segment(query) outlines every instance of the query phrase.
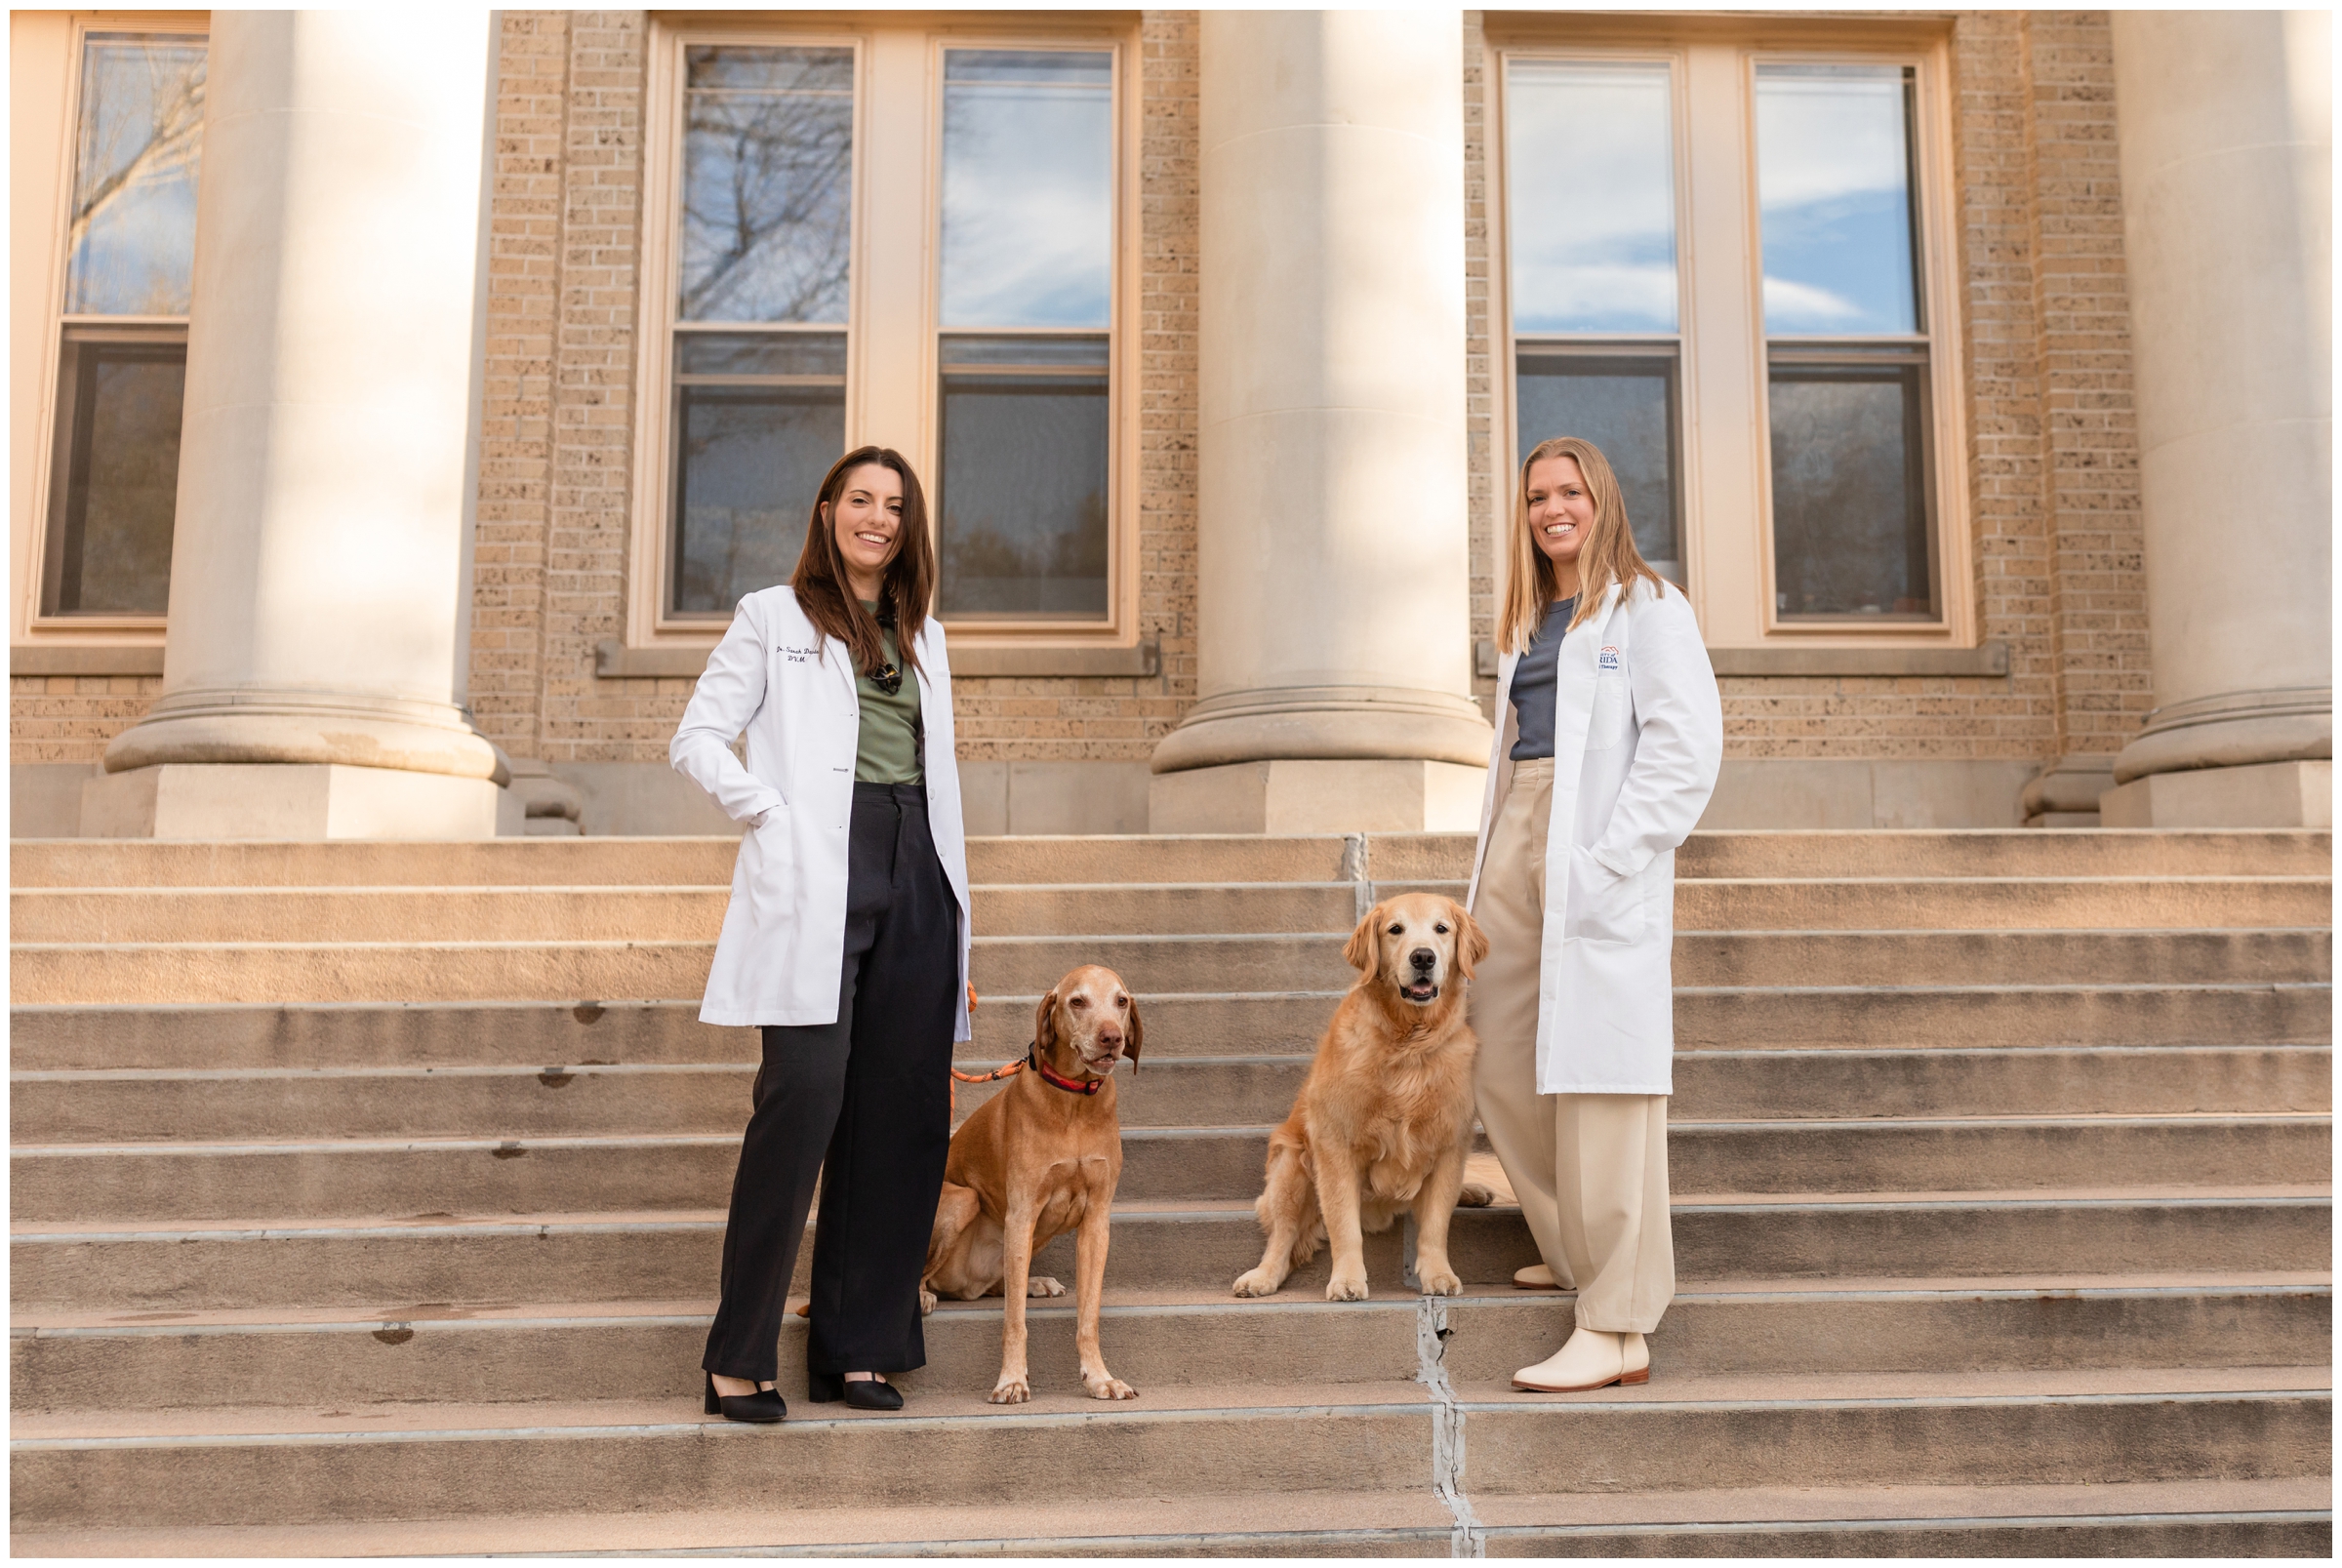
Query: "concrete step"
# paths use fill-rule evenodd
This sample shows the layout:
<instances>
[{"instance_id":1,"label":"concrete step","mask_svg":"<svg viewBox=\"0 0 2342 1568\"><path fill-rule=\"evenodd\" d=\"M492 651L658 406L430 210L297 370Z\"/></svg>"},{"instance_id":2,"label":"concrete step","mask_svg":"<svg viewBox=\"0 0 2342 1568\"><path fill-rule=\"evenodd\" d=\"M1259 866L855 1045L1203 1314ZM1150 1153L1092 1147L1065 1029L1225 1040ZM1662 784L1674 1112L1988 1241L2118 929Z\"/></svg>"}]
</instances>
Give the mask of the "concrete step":
<instances>
[{"instance_id":1,"label":"concrete step","mask_svg":"<svg viewBox=\"0 0 2342 1568\"><path fill-rule=\"evenodd\" d=\"M13 1222L10 1287L16 1311L123 1312L334 1307L377 1311L404 1303L411 1316L435 1305L563 1301L590 1279L599 1300L669 1302L710 1294L718 1275L723 1211L707 1208L688 1211L372 1216L181 1223ZM2331 1267L2331 1203L2322 1186L1801 1194L1676 1200L1672 1214L1679 1278L1688 1284L1751 1275L1823 1279L1923 1278L1947 1274L2038 1278L2151 1272L2213 1283L2252 1270L2322 1274ZM1114 1289L1219 1290L1258 1262L1264 1240L1248 1200L1208 1203L1116 1203L1109 1277ZM1538 1254L1515 1208L1458 1211L1450 1254L1467 1285L1503 1286ZM1369 1281L1385 1286L1400 1277L1400 1237L1396 1229L1365 1238ZM1329 1268L1324 1252L1296 1272L1279 1299L1317 1300ZM1072 1246L1063 1237L1040 1253L1036 1271L1070 1278ZM798 1288L810 1264L810 1246L800 1251Z\"/></svg>"},{"instance_id":2,"label":"concrete step","mask_svg":"<svg viewBox=\"0 0 2342 1568\"><path fill-rule=\"evenodd\" d=\"M1410 1490L1116 1499L1113 1503L1022 1501L1005 1507L972 1499L867 1510L775 1507L605 1515L548 1514L308 1525L15 1530L12 1541L22 1555L313 1557L552 1552L644 1554L737 1552L770 1556L1110 1557L1447 1556L1455 1534L1451 1513L1425 1485ZM1477 1500L1475 1540L1489 1557L1693 1555L2065 1557L2329 1555L2331 1483L2321 1478L2052 1485L1810 1487L1503 1495Z\"/></svg>"},{"instance_id":3,"label":"concrete step","mask_svg":"<svg viewBox=\"0 0 2342 1568\"><path fill-rule=\"evenodd\" d=\"M584 1303L386 1313L203 1312L153 1323L146 1314L15 1315L10 1333L12 1406L18 1413L254 1405L320 1406L383 1401L524 1402L543 1398L659 1399L692 1394L714 1302ZM2035 1290L1965 1279L1851 1290L1762 1280L1678 1295L1654 1345L1668 1375L1799 1371L1936 1372L2160 1366L2227 1367L2315 1364L2331 1340L2331 1286L2311 1280L2213 1287L2114 1278ZM1110 1366L1141 1390L1200 1383L1346 1384L1404 1381L1417 1371L1418 1298L1394 1278L1372 1301L1337 1304L1288 1297L1264 1302L1111 1289L1100 1331ZM1553 1352L1573 1324L1570 1297L1514 1290L1460 1298L1445 1305L1447 1373L1459 1381L1495 1381ZM1000 1357L1001 1305L945 1302L925 1323L926 1366L900 1379L908 1391L984 1391L995 1381ZM1028 1304L1036 1389L1079 1393L1070 1296ZM804 1322L791 1316L782 1341L781 1390L792 1403L804 1397Z\"/></svg>"},{"instance_id":4,"label":"concrete step","mask_svg":"<svg viewBox=\"0 0 2342 1568\"><path fill-rule=\"evenodd\" d=\"M448 887L367 888L31 889L11 894L11 940L20 943L542 942L714 941L730 896L723 887ZM2331 886L2326 877L2201 877L2139 878L1685 880L1676 887L1676 923L1682 930L1965 930L2318 926L2331 918ZM1360 888L1345 881L1188 884L978 886L973 891L976 929L989 936L1346 933L1355 924ZM1376 882L1364 889L1370 899L1422 890L1461 899L1463 882Z\"/></svg>"},{"instance_id":5,"label":"concrete step","mask_svg":"<svg viewBox=\"0 0 2342 1568\"><path fill-rule=\"evenodd\" d=\"M19 1070L513 1065L748 1062L758 1055L754 1031L701 1025L696 1002L622 1002L201 1004L28 1006L11 1012L11 1061ZM1680 987L1675 996L1677 1050L1931 1046L1951 1041L2016 1047L2072 1045L2324 1044L2331 1038L2331 986L2310 984L1821 987ZM1141 995L1149 1064L1177 1055L1308 1054L1332 1015L1339 991ZM1036 995L985 995L969 1055L989 1064L1016 1057L1030 1038Z\"/></svg>"},{"instance_id":6,"label":"concrete step","mask_svg":"<svg viewBox=\"0 0 2342 1568\"><path fill-rule=\"evenodd\" d=\"M19 1415L12 1424L12 1524L36 1529L112 1523L121 1497L138 1497L148 1527L494 1516L519 1498L560 1495L586 1512L722 1507L788 1475L792 1499L815 1508L887 1508L970 1492L1006 1505L1064 1496L1068 1417L1079 1418L1082 1492L1093 1504L1178 1490L1202 1495L1424 1486L1433 1412L1420 1384L1372 1385L1167 1387L1132 1403L1105 1404L1056 1393L1018 1407L989 1407L978 1394L926 1393L900 1416L833 1415L825 1407L775 1427L747 1428L698 1416L697 1399L363 1407L321 1414L256 1406L189 1412L179 1418ZM1917 1471L1949 1485L2027 1484L2050 1473L2113 1481L2312 1478L2329 1468L2331 1405L2323 1367L2194 1370L1676 1377L1584 1396L1513 1395L1487 1384L1459 1387L1478 1496L1791 1485L1821 1475L1839 1485L1894 1485Z\"/></svg>"},{"instance_id":7,"label":"concrete step","mask_svg":"<svg viewBox=\"0 0 2342 1568\"><path fill-rule=\"evenodd\" d=\"M747 1063L578 1066L471 1066L18 1072L11 1076L10 1124L15 1144L410 1137L546 1137L609 1133L737 1132L748 1113L755 1065ZM2322 1112L2330 1110L2330 1048L2305 1047L2123 1047L1678 1052L1671 1113L1683 1121L1902 1115L2033 1115ZM1118 1118L1127 1129L1269 1124L1286 1115L1310 1065L1307 1056L1172 1057L1118 1074ZM960 1085L957 1110L968 1115L1003 1085ZM994 1065L971 1054L962 1070Z\"/></svg>"},{"instance_id":8,"label":"concrete step","mask_svg":"<svg viewBox=\"0 0 2342 1568\"><path fill-rule=\"evenodd\" d=\"M668 999L697 995L703 988L713 947L694 943L22 944L12 951L13 1005L279 1002ZM2160 931L1680 931L1674 947L1675 981L1689 986L2322 983L2330 979L2330 930L2286 929ZM1335 935L977 938L973 979L981 994L1039 995L1080 962L1107 963L1137 992L1343 991L1354 979Z\"/></svg>"},{"instance_id":9,"label":"concrete step","mask_svg":"<svg viewBox=\"0 0 2342 1568\"><path fill-rule=\"evenodd\" d=\"M187 843L113 840L18 840L11 848L11 882L14 887L516 885L728 885L738 839L711 837L413 842ZM2324 830L2034 830L1702 832L1678 851L1679 877L2328 875L2332 835ZM1458 879L1469 875L1474 840L1462 834L1374 834L1353 845L1341 836L1166 835L978 838L969 841L970 876L978 883L1336 881L1362 874L1383 881Z\"/></svg>"},{"instance_id":10,"label":"concrete step","mask_svg":"<svg viewBox=\"0 0 2342 1568\"><path fill-rule=\"evenodd\" d=\"M446 1212L507 1213L716 1207L727 1201L739 1153L736 1132L291 1142L17 1145L11 1148L11 1215L25 1221L169 1221ZM1678 1194L1965 1189L1986 1170L1999 1186L2138 1186L2177 1179L2201 1185L2320 1183L2331 1173L2331 1121L2320 1115L1877 1119L1675 1123L1670 1126L1670 1184ZM1134 1200L1250 1199L1261 1191L1268 1126L1124 1128L1120 1195Z\"/></svg>"}]
</instances>

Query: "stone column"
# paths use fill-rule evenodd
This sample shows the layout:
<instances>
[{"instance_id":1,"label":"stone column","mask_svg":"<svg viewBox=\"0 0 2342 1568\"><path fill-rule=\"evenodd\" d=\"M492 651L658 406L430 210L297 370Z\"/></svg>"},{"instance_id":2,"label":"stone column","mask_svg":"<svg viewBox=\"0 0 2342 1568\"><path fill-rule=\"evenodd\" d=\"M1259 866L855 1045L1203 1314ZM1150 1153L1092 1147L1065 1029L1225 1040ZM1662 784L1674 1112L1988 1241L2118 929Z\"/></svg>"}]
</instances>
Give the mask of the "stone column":
<instances>
[{"instance_id":1,"label":"stone column","mask_svg":"<svg viewBox=\"0 0 2342 1568\"><path fill-rule=\"evenodd\" d=\"M473 837L494 835L503 762L464 710L485 289L483 204L496 25L492 14L413 11L222 12L214 14L163 695L142 720L115 738L84 797L85 835L180 837Z\"/></svg>"},{"instance_id":2,"label":"stone column","mask_svg":"<svg viewBox=\"0 0 2342 1568\"><path fill-rule=\"evenodd\" d=\"M2101 816L2106 826L2322 826L2331 824L2331 19L2303 12L2116 11L2112 27L2141 453L2141 478L2156 710L2117 759Z\"/></svg>"},{"instance_id":3,"label":"stone column","mask_svg":"<svg viewBox=\"0 0 2342 1568\"><path fill-rule=\"evenodd\" d=\"M1491 733L1470 694L1462 32L1456 12L1203 12L1200 21L1198 703L1151 759L1151 824L1156 830L1280 832L1472 828L1476 819Z\"/></svg>"}]
</instances>

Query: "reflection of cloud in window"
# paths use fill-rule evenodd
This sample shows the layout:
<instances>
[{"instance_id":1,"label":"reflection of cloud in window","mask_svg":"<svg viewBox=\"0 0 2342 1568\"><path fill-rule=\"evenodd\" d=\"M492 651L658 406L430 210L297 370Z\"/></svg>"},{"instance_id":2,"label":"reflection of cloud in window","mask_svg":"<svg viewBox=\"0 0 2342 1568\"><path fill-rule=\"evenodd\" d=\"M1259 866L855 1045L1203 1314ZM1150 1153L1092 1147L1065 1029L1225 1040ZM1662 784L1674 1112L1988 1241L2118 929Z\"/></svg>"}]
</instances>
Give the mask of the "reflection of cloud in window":
<instances>
[{"instance_id":1,"label":"reflection of cloud in window","mask_svg":"<svg viewBox=\"0 0 2342 1568\"><path fill-rule=\"evenodd\" d=\"M1509 77L1509 173L1515 324L1522 330L1675 330L1676 307L1668 71L1664 67L1515 61Z\"/></svg>"},{"instance_id":2,"label":"reflection of cloud in window","mask_svg":"<svg viewBox=\"0 0 2342 1568\"><path fill-rule=\"evenodd\" d=\"M1865 307L1829 290L1768 275L1763 279L1763 305L1767 323L1776 328L1826 330L1861 319Z\"/></svg>"},{"instance_id":3,"label":"reflection of cloud in window","mask_svg":"<svg viewBox=\"0 0 2342 1568\"><path fill-rule=\"evenodd\" d=\"M1881 67L1858 77L1805 78L1760 72L1756 111L1763 203L1766 213L1858 195L1902 194L1907 180L1902 72L1896 67Z\"/></svg>"},{"instance_id":4,"label":"reflection of cloud in window","mask_svg":"<svg viewBox=\"0 0 2342 1568\"><path fill-rule=\"evenodd\" d=\"M1918 331L1909 183L1906 79L1902 67L1760 67L1757 78L1756 125L1766 319L1773 331L1902 334Z\"/></svg>"},{"instance_id":5,"label":"reflection of cloud in window","mask_svg":"<svg viewBox=\"0 0 2342 1568\"><path fill-rule=\"evenodd\" d=\"M952 82L946 90L943 221L943 321L949 326L1105 326L1109 316L1111 250L1110 88L1106 87L1044 82Z\"/></svg>"}]
</instances>

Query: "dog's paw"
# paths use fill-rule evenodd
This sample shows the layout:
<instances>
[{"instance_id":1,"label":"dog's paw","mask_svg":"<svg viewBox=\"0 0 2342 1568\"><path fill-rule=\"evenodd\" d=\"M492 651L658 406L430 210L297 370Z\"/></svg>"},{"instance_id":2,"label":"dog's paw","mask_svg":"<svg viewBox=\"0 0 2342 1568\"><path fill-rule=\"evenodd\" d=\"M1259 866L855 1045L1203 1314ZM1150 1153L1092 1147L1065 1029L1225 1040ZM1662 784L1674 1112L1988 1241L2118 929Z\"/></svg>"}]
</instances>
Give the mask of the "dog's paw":
<instances>
[{"instance_id":1,"label":"dog's paw","mask_svg":"<svg viewBox=\"0 0 2342 1568\"><path fill-rule=\"evenodd\" d=\"M1026 1289L1028 1299L1053 1298L1067 1294L1066 1287L1053 1277L1045 1276L1030 1276Z\"/></svg>"},{"instance_id":2,"label":"dog's paw","mask_svg":"<svg viewBox=\"0 0 2342 1568\"><path fill-rule=\"evenodd\" d=\"M1267 1270L1257 1267L1236 1278L1232 1292L1238 1298L1274 1296L1282 1282L1274 1279Z\"/></svg>"},{"instance_id":3,"label":"dog's paw","mask_svg":"<svg viewBox=\"0 0 2342 1568\"><path fill-rule=\"evenodd\" d=\"M1329 1282L1326 1292L1326 1299L1330 1301L1357 1301L1366 1299L1369 1293L1367 1279L1362 1275L1346 1275L1337 1272Z\"/></svg>"},{"instance_id":4,"label":"dog's paw","mask_svg":"<svg viewBox=\"0 0 2342 1568\"><path fill-rule=\"evenodd\" d=\"M1137 1390L1124 1382L1110 1376L1095 1380L1085 1377L1084 1386L1090 1397L1103 1400L1128 1400L1137 1398Z\"/></svg>"},{"instance_id":5,"label":"dog's paw","mask_svg":"<svg viewBox=\"0 0 2342 1568\"><path fill-rule=\"evenodd\" d=\"M987 1397L989 1402L995 1404L1015 1404L1029 1402L1030 1397L1030 1383L1025 1376L1010 1377L1004 1376Z\"/></svg>"},{"instance_id":6,"label":"dog's paw","mask_svg":"<svg viewBox=\"0 0 2342 1568\"><path fill-rule=\"evenodd\" d=\"M922 1286L919 1292L919 1302L920 1311L923 1316L933 1312L938 1303L938 1298L936 1294Z\"/></svg>"},{"instance_id":7,"label":"dog's paw","mask_svg":"<svg viewBox=\"0 0 2342 1568\"><path fill-rule=\"evenodd\" d=\"M1493 1189L1479 1183L1466 1182L1460 1189L1457 1201L1459 1207L1476 1208L1490 1206L1494 1200Z\"/></svg>"},{"instance_id":8,"label":"dog's paw","mask_svg":"<svg viewBox=\"0 0 2342 1568\"><path fill-rule=\"evenodd\" d=\"M1420 1287L1422 1295L1457 1296L1462 1294L1463 1286L1459 1277L1447 1268L1422 1274Z\"/></svg>"}]
</instances>

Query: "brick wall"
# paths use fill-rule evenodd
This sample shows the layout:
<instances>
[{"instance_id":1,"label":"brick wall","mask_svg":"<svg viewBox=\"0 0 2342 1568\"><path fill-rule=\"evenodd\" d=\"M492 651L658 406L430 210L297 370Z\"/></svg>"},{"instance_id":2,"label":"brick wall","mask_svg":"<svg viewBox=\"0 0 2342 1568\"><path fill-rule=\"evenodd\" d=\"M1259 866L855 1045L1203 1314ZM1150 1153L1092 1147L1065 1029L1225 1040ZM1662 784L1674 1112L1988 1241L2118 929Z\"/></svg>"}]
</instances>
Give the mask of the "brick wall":
<instances>
[{"instance_id":1,"label":"brick wall","mask_svg":"<svg viewBox=\"0 0 2342 1568\"><path fill-rule=\"evenodd\" d=\"M2112 754L2135 733L2152 704L2135 418L2130 376L2129 327L2109 28L2104 13L2014 13L2022 26L2029 90L2035 328L2039 342L2041 445L2050 559L2048 606L2059 732L2056 754Z\"/></svg>"},{"instance_id":2,"label":"brick wall","mask_svg":"<svg viewBox=\"0 0 2342 1568\"><path fill-rule=\"evenodd\" d=\"M1967 365L1972 551L1984 635L2010 643L2011 676L2002 679L1726 679L1728 752L1739 757L2011 759L2114 751L2136 727L2150 701L2109 40L2102 13L1963 13L1955 27L1954 102L1963 346ZM513 753L562 761L659 761L692 683L595 677L594 644L623 634L632 460L634 334L643 168L644 13L505 13L495 132L489 326L470 701L483 729ZM1148 12L1141 22L1141 509L1138 532L1141 635L1161 640L1162 675L1150 679L966 680L957 694L967 760L1144 760L1194 698L1197 42L1194 13ZM1499 326L1490 319L1486 107L1479 17L1468 12L1464 61L1472 623L1475 638L1490 635L1508 477L1495 472ZM14 760L88 762L154 699L155 678L11 676Z\"/></svg>"}]
</instances>

